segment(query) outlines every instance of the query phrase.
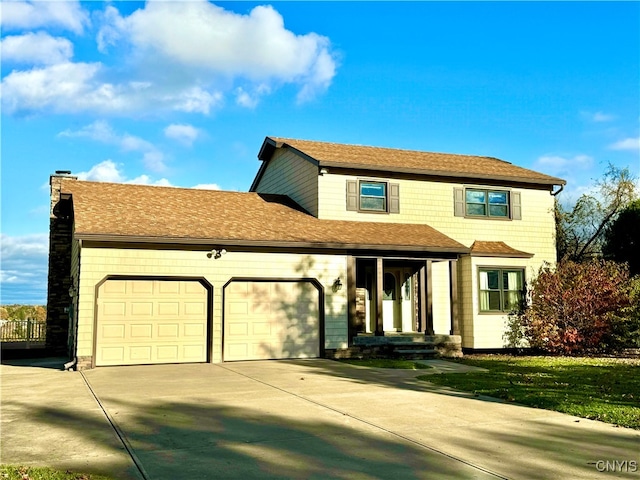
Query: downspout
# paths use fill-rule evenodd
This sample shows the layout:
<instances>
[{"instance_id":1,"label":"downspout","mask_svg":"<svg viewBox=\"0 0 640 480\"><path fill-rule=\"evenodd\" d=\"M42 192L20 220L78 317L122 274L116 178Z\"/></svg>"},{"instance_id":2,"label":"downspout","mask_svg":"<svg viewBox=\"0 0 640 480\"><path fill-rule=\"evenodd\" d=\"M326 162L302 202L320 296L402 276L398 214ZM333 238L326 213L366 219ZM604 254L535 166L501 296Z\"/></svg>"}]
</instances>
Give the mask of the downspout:
<instances>
[{"instance_id":1,"label":"downspout","mask_svg":"<svg viewBox=\"0 0 640 480\"><path fill-rule=\"evenodd\" d=\"M551 195L555 197L556 196L563 191L564 187L564 184L561 184L559 190L555 192L553 192L552 190Z\"/></svg>"},{"instance_id":2,"label":"downspout","mask_svg":"<svg viewBox=\"0 0 640 480\"><path fill-rule=\"evenodd\" d=\"M64 364L64 370L67 371L71 370L71 369L75 368L75 367L77 363L77 357L74 358L74 359Z\"/></svg>"}]
</instances>

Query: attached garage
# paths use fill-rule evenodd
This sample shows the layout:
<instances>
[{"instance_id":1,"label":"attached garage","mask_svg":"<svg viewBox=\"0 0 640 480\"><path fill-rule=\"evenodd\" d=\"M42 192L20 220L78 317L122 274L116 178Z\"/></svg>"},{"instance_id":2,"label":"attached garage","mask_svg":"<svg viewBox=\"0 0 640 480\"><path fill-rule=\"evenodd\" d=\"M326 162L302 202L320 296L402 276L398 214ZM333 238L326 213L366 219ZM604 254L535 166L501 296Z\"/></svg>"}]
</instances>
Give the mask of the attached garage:
<instances>
[{"instance_id":1,"label":"attached garage","mask_svg":"<svg viewBox=\"0 0 640 480\"><path fill-rule=\"evenodd\" d=\"M314 281L279 281L233 280L224 287L224 316L223 361L295 358L313 358L321 356L320 346L323 340L321 318L320 288Z\"/></svg>"},{"instance_id":2,"label":"attached garage","mask_svg":"<svg viewBox=\"0 0 640 480\"><path fill-rule=\"evenodd\" d=\"M209 290L199 281L195 280L123 279L108 279L98 287L97 304L95 366L200 362L207 362Z\"/></svg>"}]
</instances>

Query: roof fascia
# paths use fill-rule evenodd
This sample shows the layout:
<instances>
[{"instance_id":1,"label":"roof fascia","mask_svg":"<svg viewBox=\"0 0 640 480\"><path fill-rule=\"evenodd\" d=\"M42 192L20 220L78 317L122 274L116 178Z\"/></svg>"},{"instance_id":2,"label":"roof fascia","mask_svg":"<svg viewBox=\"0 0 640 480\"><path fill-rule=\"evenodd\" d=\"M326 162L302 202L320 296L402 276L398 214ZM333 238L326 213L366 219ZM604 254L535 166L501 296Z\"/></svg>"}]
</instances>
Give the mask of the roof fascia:
<instances>
[{"instance_id":1,"label":"roof fascia","mask_svg":"<svg viewBox=\"0 0 640 480\"><path fill-rule=\"evenodd\" d=\"M377 168L369 165L357 164L347 164L337 161L329 161L321 160L318 162L320 167L330 167L351 170L361 170L377 172L381 174L388 173L398 173L418 175L422 176L441 177L452 179L459 179L463 181L471 179L476 180L483 180L511 182L515 182L534 185L542 185L552 187L556 185L565 185L567 181L550 176L548 182L543 179L532 179L524 177L492 175L486 174L471 174L463 176L459 173L452 173L423 169L414 169L402 167L388 168Z\"/></svg>"},{"instance_id":2,"label":"roof fascia","mask_svg":"<svg viewBox=\"0 0 640 480\"><path fill-rule=\"evenodd\" d=\"M479 252L471 252L470 255L472 257L483 257L506 258L530 258L534 257L534 254L526 253L527 252L501 253Z\"/></svg>"},{"instance_id":3,"label":"roof fascia","mask_svg":"<svg viewBox=\"0 0 640 480\"><path fill-rule=\"evenodd\" d=\"M226 246L288 248L306 248L326 250L356 250L406 252L423 252L465 254L470 254L470 249L462 245L458 247L437 247L402 245L345 244L341 243L327 243L268 241L261 241L203 238L185 238L115 235L76 233L75 238L88 242L100 242L109 243L113 242L143 244L148 243L168 245L198 245L205 246L209 245Z\"/></svg>"}]
</instances>

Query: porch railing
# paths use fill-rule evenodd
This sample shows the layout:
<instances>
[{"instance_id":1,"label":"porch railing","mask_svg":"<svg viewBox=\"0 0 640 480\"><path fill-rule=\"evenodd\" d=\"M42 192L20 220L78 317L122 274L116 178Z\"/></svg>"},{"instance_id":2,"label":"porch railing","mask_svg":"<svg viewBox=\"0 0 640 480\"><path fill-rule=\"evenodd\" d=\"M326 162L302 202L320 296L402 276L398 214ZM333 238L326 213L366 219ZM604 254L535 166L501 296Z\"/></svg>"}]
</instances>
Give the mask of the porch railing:
<instances>
[{"instance_id":1,"label":"porch railing","mask_svg":"<svg viewBox=\"0 0 640 480\"><path fill-rule=\"evenodd\" d=\"M41 321L28 319L26 320L0 320L0 342L17 342L34 343L45 342L46 336L46 321Z\"/></svg>"}]
</instances>

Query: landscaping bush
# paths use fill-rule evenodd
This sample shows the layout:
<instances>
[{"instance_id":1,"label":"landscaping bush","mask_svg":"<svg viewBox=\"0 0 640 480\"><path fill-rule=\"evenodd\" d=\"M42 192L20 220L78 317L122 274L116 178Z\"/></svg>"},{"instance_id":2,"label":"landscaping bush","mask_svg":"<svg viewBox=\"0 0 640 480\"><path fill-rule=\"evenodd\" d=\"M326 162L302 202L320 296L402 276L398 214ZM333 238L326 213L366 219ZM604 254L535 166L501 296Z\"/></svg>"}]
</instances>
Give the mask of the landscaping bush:
<instances>
[{"instance_id":1,"label":"landscaping bush","mask_svg":"<svg viewBox=\"0 0 640 480\"><path fill-rule=\"evenodd\" d=\"M533 348L556 354L575 354L613 351L626 346L640 338L640 308L637 303L640 298L640 279L630 279L626 265L604 260L594 260L583 264L569 261L560 262L555 269L548 266L542 267L530 286L530 303L512 316L506 337L512 344L522 338Z\"/></svg>"}]
</instances>

